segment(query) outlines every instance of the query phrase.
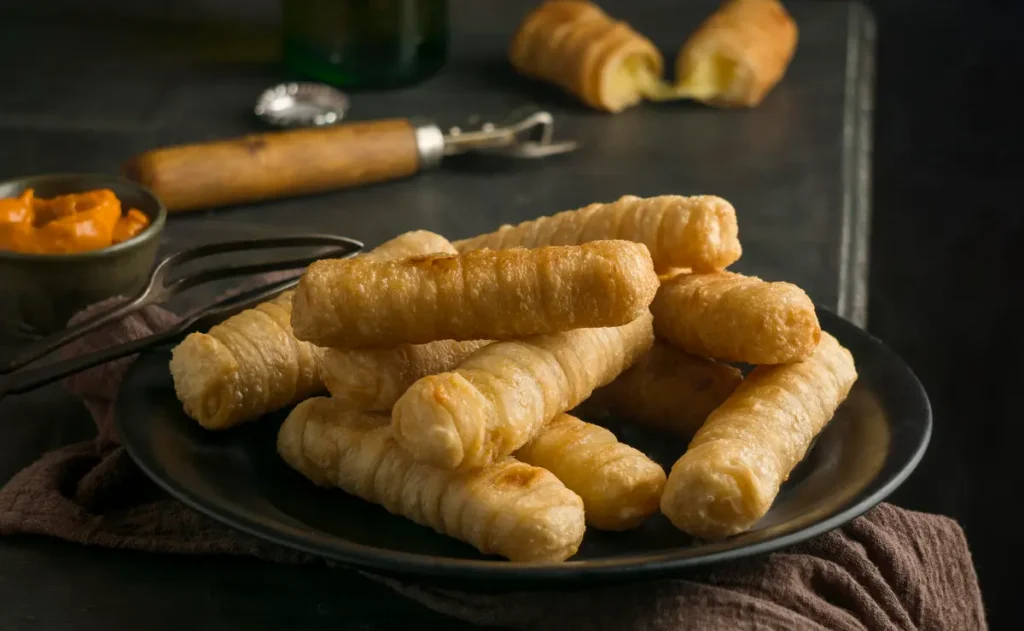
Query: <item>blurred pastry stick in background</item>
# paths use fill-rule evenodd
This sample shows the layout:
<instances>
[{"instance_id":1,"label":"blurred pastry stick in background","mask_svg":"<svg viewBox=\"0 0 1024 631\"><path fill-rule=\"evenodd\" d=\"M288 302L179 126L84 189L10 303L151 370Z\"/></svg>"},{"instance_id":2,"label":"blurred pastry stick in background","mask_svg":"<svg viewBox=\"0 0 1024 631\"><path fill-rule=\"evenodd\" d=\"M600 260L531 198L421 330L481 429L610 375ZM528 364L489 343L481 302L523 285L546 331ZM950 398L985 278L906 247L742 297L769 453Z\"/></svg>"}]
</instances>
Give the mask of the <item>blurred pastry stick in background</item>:
<instances>
[{"instance_id":1,"label":"blurred pastry stick in background","mask_svg":"<svg viewBox=\"0 0 1024 631\"><path fill-rule=\"evenodd\" d=\"M809 356L819 342L821 331L813 303L803 290L793 284L781 282L766 282L756 278L728 272L706 274L680 274L663 283L651 307L656 333L659 337L693 355L727 361L755 364L776 364L798 361Z\"/></svg>"},{"instance_id":2,"label":"blurred pastry stick in background","mask_svg":"<svg viewBox=\"0 0 1024 631\"><path fill-rule=\"evenodd\" d=\"M735 107L753 107L759 104L770 90L781 80L794 54L798 36L796 24L778 0L727 0L720 8L702 23L681 48L676 61L676 98L683 96L718 106Z\"/></svg>"},{"instance_id":3,"label":"blurred pastry stick in background","mask_svg":"<svg viewBox=\"0 0 1024 631\"><path fill-rule=\"evenodd\" d=\"M857 377L853 357L830 335L823 332L821 341L814 353L804 361L787 365L757 367L720 408L713 412L692 440L687 451L672 467L661 501L661 510L678 528L694 536L706 539L717 539L743 532L755 524L770 508L782 484L805 454L812 441L824 427L847 396Z\"/></svg>"},{"instance_id":4,"label":"blurred pastry stick in background","mask_svg":"<svg viewBox=\"0 0 1024 631\"><path fill-rule=\"evenodd\" d=\"M324 350L294 337L290 322L293 292L287 291L276 298L228 318L205 333L192 333L173 349L170 367L176 393L187 414L208 429L225 429L277 410L323 391L320 361ZM358 258L374 260L451 250L451 244L441 236L427 231L415 231L400 235Z\"/></svg>"},{"instance_id":5,"label":"blurred pastry stick in background","mask_svg":"<svg viewBox=\"0 0 1024 631\"><path fill-rule=\"evenodd\" d=\"M653 341L650 313L622 327L579 329L553 335L537 336L519 341L494 342L471 355L453 371L425 377L412 385L397 401L392 412L392 422L399 443L419 461L446 468L468 468L486 465L514 452L534 437L549 420L581 403L597 388L610 382L649 349Z\"/></svg>"},{"instance_id":6,"label":"blurred pastry stick in background","mask_svg":"<svg viewBox=\"0 0 1024 631\"><path fill-rule=\"evenodd\" d=\"M325 353L322 364L323 380L332 397L357 410L366 410L390 412L397 399L416 381L425 376L451 370L472 353L486 345L489 341L456 341L446 340L417 345L403 344L391 349L330 349Z\"/></svg>"},{"instance_id":7,"label":"blurred pastry stick in background","mask_svg":"<svg viewBox=\"0 0 1024 631\"><path fill-rule=\"evenodd\" d=\"M311 265L300 281L293 301L292 324L298 338L324 346L348 348L388 348L400 343L423 343L439 340L488 340L512 339L579 328L621 326L644 314L659 284L646 246L628 241L601 241L582 245L472 252L456 256L427 256L384 262L355 259L321 261Z\"/></svg>"},{"instance_id":8,"label":"blurred pastry stick in background","mask_svg":"<svg viewBox=\"0 0 1024 631\"><path fill-rule=\"evenodd\" d=\"M485 554L499 554L513 561L562 561L576 553L585 532L583 502L548 471L508 458L485 468L460 473L417 463L395 443L386 415L352 412L341 402L319 397L299 403L284 422L278 434L278 451L285 462L318 485L336 487L438 532L469 543Z\"/></svg>"},{"instance_id":9,"label":"blurred pastry stick in background","mask_svg":"<svg viewBox=\"0 0 1024 631\"><path fill-rule=\"evenodd\" d=\"M742 381L742 372L733 366L690 355L658 340L652 348L634 365L609 384L597 390L580 408L587 413L608 413L629 422L690 437L699 429L711 412L723 403Z\"/></svg>"},{"instance_id":10,"label":"blurred pastry stick in background","mask_svg":"<svg viewBox=\"0 0 1024 631\"><path fill-rule=\"evenodd\" d=\"M603 239L622 239L641 243L647 246L658 272L667 272L673 268L689 268L696 271L715 271L723 269L740 258L742 250L738 237L736 211L728 201L716 196L683 196L669 195L644 198L627 195L612 203L595 203L576 210L565 211L512 226L504 226L494 232L455 242L455 246L462 252L487 248L496 250L521 246L530 248L545 245L580 244Z\"/></svg>"},{"instance_id":11,"label":"blurred pastry stick in background","mask_svg":"<svg viewBox=\"0 0 1024 631\"><path fill-rule=\"evenodd\" d=\"M666 478L664 469L641 452L617 440L612 432L602 427L585 422L568 414L559 414L551 421L528 443L516 452L515 457L523 462L547 469L582 498L587 524L603 530L622 531L636 527L647 517L657 511Z\"/></svg>"},{"instance_id":12,"label":"blurred pastry stick in background","mask_svg":"<svg viewBox=\"0 0 1024 631\"><path fill-rule=\"evenodd\" d=\"M612 112L619 112L640 102L646 90L661 82L664 62L660 52L649 40L632 29L626 23L612 19L593 3L582 1L557 0L540 3L522 22L513 37L509 47L509 59L514 68L524 76L556 85L594 109Z\"/></svg>"}]
</instances>

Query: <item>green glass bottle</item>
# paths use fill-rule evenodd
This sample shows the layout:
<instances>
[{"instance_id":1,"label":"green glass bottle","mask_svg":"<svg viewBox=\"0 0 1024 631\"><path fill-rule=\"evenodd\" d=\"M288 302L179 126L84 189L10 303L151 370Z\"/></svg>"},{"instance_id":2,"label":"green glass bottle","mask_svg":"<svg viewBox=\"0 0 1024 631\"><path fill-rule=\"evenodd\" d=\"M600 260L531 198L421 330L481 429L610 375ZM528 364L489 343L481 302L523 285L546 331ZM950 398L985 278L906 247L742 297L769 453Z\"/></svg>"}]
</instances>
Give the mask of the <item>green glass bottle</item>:
<instances>
[{"instance_id":1,"label":"green glass bottle","mask_svg":"<svg viewBox=\"0 0 1024 631\"><path fill-rule=\"evenodd\" d=\"M442 67L447 57L448 43L448 0L282 0L283 60L291 71L308 78L348 89L375 89L397 87L414 84L432 75Z\"/></svg>"}]
</instances>

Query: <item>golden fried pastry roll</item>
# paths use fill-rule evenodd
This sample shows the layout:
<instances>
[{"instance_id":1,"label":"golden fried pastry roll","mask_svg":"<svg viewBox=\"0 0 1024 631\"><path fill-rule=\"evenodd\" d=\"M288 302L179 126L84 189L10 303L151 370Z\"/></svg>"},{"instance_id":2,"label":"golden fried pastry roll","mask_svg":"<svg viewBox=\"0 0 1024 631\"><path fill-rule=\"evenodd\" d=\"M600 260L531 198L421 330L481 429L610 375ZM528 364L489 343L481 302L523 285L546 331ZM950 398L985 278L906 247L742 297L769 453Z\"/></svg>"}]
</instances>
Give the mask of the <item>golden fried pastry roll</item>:
<instances>
[{"instance_id":1,"label":"golden fried pastry roll","mask_svg":"<svg viewBox=\"0 0 1024 631\"><path fill-rule=\"evenodd\" d=\"M804 361L785 365L757 367L723 405L713 412L692 440L687 451L672 467L661 501L661 510L679 529L703 539L717 539L746 531L768 511L782 484L847 395L858 376L851 354L827 333L823 333L821 341L814 353Z\"/></svg>"},{"instance_id":2,"label":"golden fried pastry roll","mask_svg":"<svg viewBox=\"0 0 1024 631\"><path fill-rule=\"evenodd\" d=\"M438 532L469 543L485 554L499 554L513 561L562 561L576 553L584 535L585 527L583 502L551 473L508 457L486 468L463 472L440 469L415 462L394 440L387 416L350 411L343 402L318 397L299 403L284 422L278 434L278 452L288 464L318 485L338 488Z\"/></svg>"},{"instance_id":3,"label":"golden fried pastry roll","mask_svg":"<svg viewBox=\"0 0 1024 631\"><path fill-rule=\"evenodd\" d=\"M719 106L750 107L758 105L766 95L782 78L794 54L798 36L796 24L778 0L728 0L693 33L679 52L676 62L677 94Z\"/></svg>"},{"instance_id":4,"label":"golden fried pastry roll","mask_svg":"<svg viewBox=\"0 0 1024 631\"><path fill-rule=\"evenodd\" d=\"M485 341L459 341L446 340L423 344L402 344L392 349L329 349L323 357L322 368L324 382L332 397L358 410L390 411L395 402L415 381L425 376L451 370L472 353L491 342Z\"/></svg>"},{"instance_id":5,"label":"golden fried pastry roll","mask_svg":"<svg viewBox=\"0 0 1024 631\"><path fill-rule=\"evenodd\" d=\"M285 292L275 299L239 313L212 327L208 333L192 333L173 349L170 367L176 393L187 414L205 428L213 430L225 429L281 408L323 390L320 372L321 349L296 339L291 333L289 322L292 292Z\"/></svg>"},{"instance_id":6,"label":"golden fried pastry roll","mask_svg":"<svg viewBox=\"0 0 1024 631\"><path fill-rule=\"evenodd\" d=\"M643 198L627 195L612 203L597 203L575 210L566 211L511 226L504 226L494 232L455 242L460 252L489 248L494 250L521 246L530 248L546 245L580 244L603 239L623 239L644 244L649 249L657 272L671 273L672 268L684 267L699 271L714 271L723 269L740 258L742 250L738 237L738 228L735 208L724 199L713 196L696 196L688 197L671 195Z\"/></svg>"},{"instance_id":7,"label":"golden fried pastry roll","mask_svg":"<svg viewBox=\"0 0 1024 631\"><path fill-rule=\"evenodd\" d=\"M533 438L549 419L580 404L597 388L611 381L650 348L653 338L650 313L622 327L579 329L552 335L535 336L521 341L495 342L472 354L453 371L425 377L413 384L397 401L392 411L392 422L398 441L419 461L446 468L468 468L486 465L512 453Z\"/></svg>"},{"instance_id":8,"label":"golden fried pastry roll","mask_svg":"<svg viewBox=\"0 0 1024 631\"><path fill-rule=\"evenodd\" d=\"M712 411L721 405L742 381L742 373L730 365L690 355L658 340L652 348L634 365L609 384L597 390L584 404L585 410L610 413L625 420L689 437L697 431Z\"/></svg>"},{"instance_id":9,"label":"golden fried pastry roll","mask_svg":"<svg viewBox=\"0 0 1024 631\"><path fill-rule=\"evenodd\" d=\"M582 245L472 252L456 256L433 255L386 262L370 262L357 259L322 261L312 264L297 285L291 322L298 338L325 346L347 348L388 348L400 343L420 344L437 340L510 339L587 327L620 326L635 319L645 312L659 284L646 246L626 241L602 241Z\"/></svg>"},{"instance_id":10,"label":"golden fried pastry roll","mask_svg":"<svg viewBox=\"0 0 1024 631\"><path fill-rule=\"evenodd\" d=\"M192 333L173 349L170 367L176 393L187 414L208 429L225 429L297 402L323 390L320 365L323 349L294 338L290 322L293 292L287 291L276 298L228 318L205 333ZM423 230L400 235L359 258L377 259L452 250L452 245L439 235Z\"/></svg>"},{"instance_id":11,"label":"golden fried pastry roll","mask_svg":"<svg viewBox=\"0 0 1024 631\"><path fill-rule=\"evenodd\" d=\"M445 340L418 345L402 344L390 349L328 349L323 357L321 368L324 383L333 397L358 410L389 411L399 396L415 381L423 376L452 369L464 358L487 343L483 341L460 342ZM453 245L441 236L423 231L424 239L430 239L432 252L450 254L457 253ZM397 259L424 254L419 247L411 247L403 252L392 252ZM422 242L410 245L420 246Z\"/></svg>"},{"instance_id":12,"label":"golden fried pastry roll","mask_svg":"<svg viewBox=\"0 0 1024 631\"><path fill-rule=\"evenodd\" d=\"M632 29L624 22L614 20L591 2L556 0L542 3L523 20L513 37L509 47L509 59L514 68L524 76L554 84L573 95L592 108L610 112L619 112L638 103L643 97L647 87L659 83L664 64L661 54L649 40Z\"/></svg>"},{"instance_id":13,"label":"golden fried pastry roll","mask_svg":"<svg viewBox=\"0 0 1024 631\"><path fill-rule=\"evenodd\" d=\"M655 331L659 337L691 354L720 360L756 364L776 364L797 361L809 356L819 342L821 331L813 303L803 290L793 284L781 282L765 282L758 278L727 272L706 274L680 274L662 284L651 307L655 320Z\"/></svg>"},{"instance_id":14,"label":"golden fried pastry roll","mask_svg":"<svg viewBox=\"0 0 1024 631\"><path fill-rule=\"evenodd\" d=\"M602 530L621 531L635 528L647 517L657 511L666 476L662 467L634 448L618 441L612 432L602 427L585 422L568 414L559 414L542 429L539 434L515 453L515 457L523 462L547 469L583 500L587 524Z\"/></svg>"},{"instance_id":15,"label":"golden fried pastry roll","mask_svg":"<svg viewBox=\"0 0 1024 631\"><path fill-rule=\"evenodd\" d=\"M425 230L417 230L401 234L379 245L372 250L355 257L365 261L384 261L393 260L438 253L453 254L458 251L450 241L441 235Z\"/></svg>"}]
</instances>

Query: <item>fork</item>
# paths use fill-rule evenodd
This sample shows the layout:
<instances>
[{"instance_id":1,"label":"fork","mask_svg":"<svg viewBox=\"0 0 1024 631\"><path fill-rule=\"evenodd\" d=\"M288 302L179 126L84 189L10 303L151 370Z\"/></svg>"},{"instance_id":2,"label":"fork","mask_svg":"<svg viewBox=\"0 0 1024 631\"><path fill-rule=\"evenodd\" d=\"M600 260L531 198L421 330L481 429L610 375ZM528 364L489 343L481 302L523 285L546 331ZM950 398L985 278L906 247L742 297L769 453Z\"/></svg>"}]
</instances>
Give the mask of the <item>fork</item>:
<instances>
[{"instance_id":1,"label":"fork","mask_svg":"<svg viewBox=\"0 0 1024 631\"><path fill-rule=\"evenodd\" d=\"M155 346L176 341L191 332L207 328L227 317L265 301L296 285L300 274L228 297L193 312L165 331L89 353L25 369L29 365L104 325L151 305L161 304L185 291L201 284L224 279L306 267L314 261L325 258L347 258L359 253L364 246L361 242L345 237L321 234L303 234L290 236L215 243L180 251L165 258L153 269L145 287L122 304L88 318L65 330L32 343L25 347L10 360L0 366L0 400L9 394L21 394L92 367L131 355ZM171 277L174 271L186 264L204 258L227 253L312 246L332 249L312 255L244 265L232 265L195 271Z\"/></svg>"}]
</instances>

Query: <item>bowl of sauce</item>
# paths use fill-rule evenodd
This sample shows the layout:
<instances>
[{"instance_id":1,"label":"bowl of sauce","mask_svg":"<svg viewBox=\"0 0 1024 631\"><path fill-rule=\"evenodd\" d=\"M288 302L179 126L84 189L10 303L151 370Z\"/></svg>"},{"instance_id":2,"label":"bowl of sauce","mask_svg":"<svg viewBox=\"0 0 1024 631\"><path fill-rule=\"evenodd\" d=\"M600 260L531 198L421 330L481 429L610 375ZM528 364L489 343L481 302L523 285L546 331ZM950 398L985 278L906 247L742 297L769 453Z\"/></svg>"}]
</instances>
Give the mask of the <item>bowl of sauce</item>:
<instances>
[{"instance_id":1,"label":"bowl of sauce","mask_svg":"<svg viewBox=\"0 0 1024 631\"><path fill-rule=\"evenodd\" d=\"M117 295L130 296L143 287L153 264L166 218L165 206L147 189L120 176L100 174L56 174L26 177L0 182L0 301L14 307L6 309L4 327L7 333L38 335L60 330L74 314L91 304Z\"/></svg>"}]
</instances>

